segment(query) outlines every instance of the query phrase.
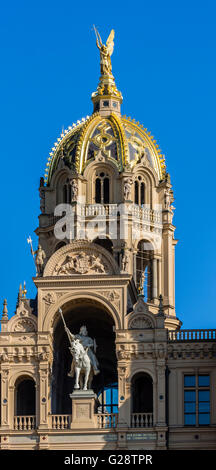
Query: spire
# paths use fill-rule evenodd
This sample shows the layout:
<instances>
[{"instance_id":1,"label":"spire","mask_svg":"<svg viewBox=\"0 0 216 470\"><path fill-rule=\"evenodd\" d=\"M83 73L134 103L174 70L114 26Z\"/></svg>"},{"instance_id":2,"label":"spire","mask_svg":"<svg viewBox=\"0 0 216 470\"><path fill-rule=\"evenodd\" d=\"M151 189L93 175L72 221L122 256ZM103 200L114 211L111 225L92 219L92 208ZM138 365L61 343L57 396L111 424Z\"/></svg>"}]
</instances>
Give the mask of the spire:
<instances>
[{"instance_id":1,"label":"spire","mask_svg":"<svg viewBox=\"0 0 216 470\"><path fill-rule=\"evenodd\" d=\"M105 45L103 44L99 33L94 25L94 27L96 38L96 44L100 52L100 73L101 73L98 86L97 91L92 94L92 99L94 106L94 112L99 111L103 115L107 115L114 112L120 115L120 106L122 102L122 97L121 92L117 89L114 78L112 73L112 69L111 56L113 52L114 48L114 30L112 29L108 38Z\"/></svg>"},{"instance_id":2,"label":"spire","mask_svg":"<svg viewBox=\"0 0 216 470\"><path fill-rule=\"evenodd\" d=\"M20 302L22 298L22 284L20 284L17 298L16 309L20 304Z\"/></svg>"}]
</instances>

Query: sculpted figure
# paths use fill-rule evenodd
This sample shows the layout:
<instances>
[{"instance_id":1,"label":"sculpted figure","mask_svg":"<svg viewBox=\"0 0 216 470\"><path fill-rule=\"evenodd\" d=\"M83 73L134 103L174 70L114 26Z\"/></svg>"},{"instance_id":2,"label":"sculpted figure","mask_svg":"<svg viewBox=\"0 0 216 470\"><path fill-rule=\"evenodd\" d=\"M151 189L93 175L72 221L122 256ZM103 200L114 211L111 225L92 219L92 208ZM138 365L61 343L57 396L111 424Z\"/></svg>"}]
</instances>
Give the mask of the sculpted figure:
<instances>
[{"instance_id":1,"label":"sculpted figure","mask_svg":"<svg viewBox=\"0 0 216 470\"><path fill-rule=\"evenodd\" d=\"M100 52L100 61L101 75L112 75L112 71L111 56L113 52L114 48L114 40L113 42L114 36L114 30L112 29L108 38L106 42L106 45L103 45L100 35L96 28L94 27L95 32L96 36L96 44Z\"/></svg>"},{"instance_id":2,"label":"sculpted figure","mask_svg":"<svg viewBox=\"0 0 216 470\"><path fill-rule=\"evenodd\" d=\"M87 390L88 387L91 383L93 376L99 374L99 363L95 354L96 350L96 344L95 340L88 336L87 328L83 325L80 329L79 334L74 335L67 327L61 309L59 311L63 321L65 330L67 334L70 344L70 351L73 357L71 368L70 372L67 374L73 378L75 373L75 384L74 388L77 389L83 388L83 390Z\"/></svg>"},{"instance_id":3,"label":"sculpted figure","mask_svg":"<svg viewBox=\"0 0 216 470\"><path fill-rule=\"evenodd\" d=\"M168 209L170 208L171 202L171 194L170 189L166 189L164 193L164 200L165 208Z\"/></svg>"},{"instance_id":4,"label":"sculpted figure","mask_svg":"<svg viewBox=\"0 0 216 470\"><path fill-rule=\"evenodd\" d=\"M143 294L144 290L145 273L143 270L140 275L140 277L138 287L138 292L139 294Z\"/></svg>"},{"instance_id":5,"label":"sculpted figure","mask_svg":"<svg viewBox=\"0 0 216 470\"><path fill-rule=\"evenodd\" d=\"M87 349L87 353L90 359L91 364L93 368L94 374L95 375L96 375L100 372L99 368L99 364L95 354L96 350L96 344L95 339L93 339L88 336L88 332L86 326L81 326L79 334L75 335L74 335L68 330L69 335L72 340L75 339L73 338L78 339L85 349ZM74 359L72 362L70 374L71 376L71 373L74 374Z\"/></svg>"},{"instance_id":6,"label":"sculpted figure","mask_svg":"<svg viewBox=\"0 0 216 470\"><path fill-rule=\"evenodd\" d=\"M96 257L97 256L93 255L91 257L91 263L93 264L90 266L96 270L96 272L100 272L105 273L105 269L103 263L102 263L100 255Z\"/></svg>"},{"instance_id":7,"label":"sculpted figure","mask_svg":"<svg viewBox=\"0 0 216 470\"><path fill-rule=\"evenodd\" d=\"M72 270L73 272L74 266L74 261L72 256L71 255L67 255L66 259L66 263L59 267L58 265L57 267L58 271L56 272L59 274L69 274Z\"/></svg>"},{"instance_id":8,"label":"sculpted figure","mask_svg":"<svg viewBox=\"0 0 216 470\"><path fill-rule=\"evenodd\" d=\"M36 263L37 273L38 275L42 275L43 271L43 267L45 258L46 258L46 254L44 250L42 249L41 245L38 245L38 251L37 249L34 253L36 256Z\"/></svg>"},{"instance_id":9,"label":"sculpted figure","mask_svg":"<svg viewBox=\"0 0 216 470\"><path fill-rule=\"evenodd\" d=\"M124 186L124 198L125 200L129 200L131 189L132 180L131 179L127 179L126 181L125 179Z\"/></svg>"},{"instance_id":10,"label":"sculpted figure","mask_svg":"<svg viewBox=\"0 0 216 470\"><path fill-rule=\"evenodd\" d=\"M129 258L127 254L124 254L122 258L122 271L127 272L128 272L129 262Z\"/></svg>"},{"instance_id":11,"label":"sculpted figure","mask_svg":"<svg viewBox=\"0 0 216 470\"><path fill-rule=\"evenodd\" d=\"M71 181L71 202L75 201L77 200L78 192L78 184L76 180L74 179L72 180Z\"/></svg>"},{"instance_id":12,"label":"sculpted figure","mask_svg":"<svg viewBox=\"0 0 216 470\"><path fill-rule=\"evenodd\" d=\"M35 263L36 269L36 274L37 276L41 276L43 273L44 262L46 258L46 254L44 250L42 248L40 244L38 246L38 250L34 251L33 249L31 236L27 240L31 247L31 253L33 257Z\"/></svg>"}]
</instances>

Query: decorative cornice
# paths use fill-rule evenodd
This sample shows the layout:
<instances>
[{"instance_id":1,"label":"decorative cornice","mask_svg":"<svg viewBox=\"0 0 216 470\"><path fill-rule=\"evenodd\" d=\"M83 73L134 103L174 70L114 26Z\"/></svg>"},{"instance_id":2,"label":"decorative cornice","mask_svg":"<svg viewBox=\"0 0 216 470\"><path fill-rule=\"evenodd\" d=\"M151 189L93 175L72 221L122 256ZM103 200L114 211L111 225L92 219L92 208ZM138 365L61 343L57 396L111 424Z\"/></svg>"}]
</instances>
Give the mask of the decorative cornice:
<instances>
[{"instance_id":1,"label":"decorative cornice","mask_svg":"<svg viewBox=\"0 0 216 470\"><path fill-rule=\"evenodd\" d=\"M58 287L65 288L73 286L81 286L85 287L92 286L99 286L97 285L105 286L108 288L111 286L123 286L127 285L130 280L132 279L132 275L128 274L110 275L105 275L101 274L99 275L92 275L88 276L88 275L82 276L84 275L63 276L59 277L59 276L36 277L33 280L36 286L42 288L54 287Z\"/></svg>"}]
</instances>

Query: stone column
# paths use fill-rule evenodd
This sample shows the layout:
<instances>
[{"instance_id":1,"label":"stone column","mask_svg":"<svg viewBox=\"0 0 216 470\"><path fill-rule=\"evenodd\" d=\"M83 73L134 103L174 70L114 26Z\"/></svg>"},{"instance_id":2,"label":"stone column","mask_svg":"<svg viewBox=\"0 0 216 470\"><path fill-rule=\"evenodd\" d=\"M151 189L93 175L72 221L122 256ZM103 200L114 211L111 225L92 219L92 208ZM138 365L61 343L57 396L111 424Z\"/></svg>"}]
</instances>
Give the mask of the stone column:
<instances>
[{"instance_id":1,"label":"stone column","mask_svg":"<svg viewBox=\"0 0 216 470\"><path fill-rule=\"evenodd\" d=\"M163 242L164 252L163 250L164 264L164 270L163 274L164 278L164 294L164 304L169 306L173 309L174 307L174 281L173 277L174 267L174 262L173 239L173 230L170 228L164 227ZM173 315L173 310L172 312Z\"/></svg>"},{"instance_id":2,"label":"stone column","mask_svg":"<svg viewBox=\"0 0 216 470\"><path fill-rule=\"evenodd\" d=\"M10 423L9 414L9 389L8 384L9 370L4 368L1 372L1 428L4 429L8 429L13 428L13 423Z\"/></svg>"},{"instance_id":3,"label":"stone column","mask_svg":"<svg viewBox=\"0 0 216 470\"><path fill-rule=\"evenodd\" d=\"M158 260L158 275L159 273L158 278L158 295L159 293L158 298L160 294L161 294L162 290L162 261L160 257Z\"/></svg>"},{"instance_id":4,"label":"stone column","mask_svg":"<svg viewBox=\"0 0 216 470\"><path fill-rule=\"evenodd\" d=\"M137 252L134 252L133 257L133 274L135 286L137 283L137 273L136 269L137 271L136 263L137 259L136 261Z\"/></svg>"},{"instance_id":5,"label":"stone column","mask_svg":"<svg viewBox=\"0 0 216 470\"><path fill-rule=\"evenodd\" d=\"M154 258L152 260L152 270L153 278L152 291L152 295L153 299L157 299L158 297L158 275L157 264L157 260L158 259Z\"/></svg>"},{"instance_id":6,"label":"stone column","mask_svg":"<svg viewBox=\"0 0 216 470\"><path fill-rule=\"evenodd\" d=\"M118 427L124 428L125 427L130 427L130 389L128 385L126 377L127 373L127 363L124 361L120 361L118 364L118 374L119 404L118 423Z\"/></svg>"},{"instance_id":7,"label":"stone column","mask_svg":"<svg viewBox=\"0 0 216 470\"><path fill-rule=\"evenodd\" d=\"M39 413L39 419L38 428L40 429L44 429L48 428L48 413L49 409L48 398L48 369L47 364L40 364L39 375L39 384L37 396L37 416Z\"/></svg>"},{"instance_id":8,"label":"stone column","mask_svg":"<svg viewBox=\"0 0 216 470\"><path fill-rule=\"evenodd\" d=\"M157 367L157 395L156 400L157 398L157 410L156 425L159 426L166 426L166 401L165 392L166 394L165 385L165 363L163 362L158 362Z\"/></svg>"}]
</instances>

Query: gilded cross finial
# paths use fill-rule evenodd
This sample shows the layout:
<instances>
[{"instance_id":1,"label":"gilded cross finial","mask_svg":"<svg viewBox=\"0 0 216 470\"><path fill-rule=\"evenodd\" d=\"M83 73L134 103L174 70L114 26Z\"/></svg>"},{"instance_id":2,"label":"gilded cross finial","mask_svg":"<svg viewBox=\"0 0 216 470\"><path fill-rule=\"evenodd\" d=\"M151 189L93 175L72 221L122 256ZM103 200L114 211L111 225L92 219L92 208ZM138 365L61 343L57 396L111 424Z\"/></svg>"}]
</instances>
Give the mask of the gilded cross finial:
<instances>
[{"instance_id":1,"label":"gilded cross finial","mask_svg":"<svg viewBox=\"0 0 216 470\"><path fill-rule=\"evenodd\" d=\"M26 299L27 290L26 287L26 283L24 280L24 284L22 292L22 298L25 299Z\"/></svg>"}]
</instances>

